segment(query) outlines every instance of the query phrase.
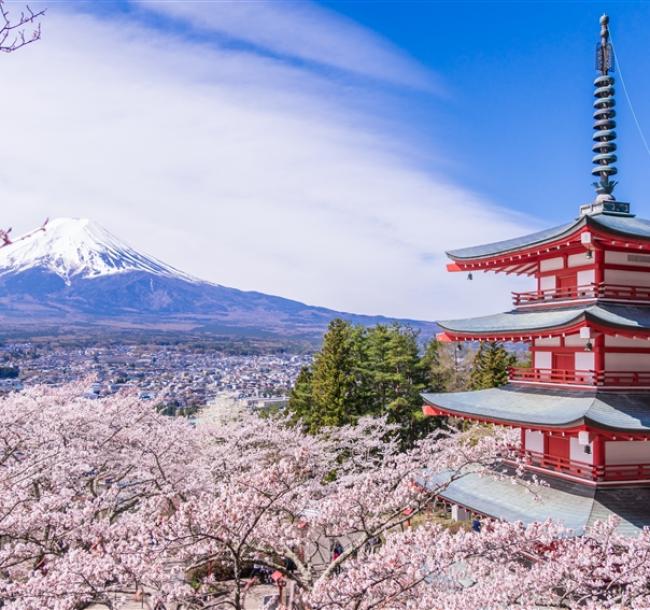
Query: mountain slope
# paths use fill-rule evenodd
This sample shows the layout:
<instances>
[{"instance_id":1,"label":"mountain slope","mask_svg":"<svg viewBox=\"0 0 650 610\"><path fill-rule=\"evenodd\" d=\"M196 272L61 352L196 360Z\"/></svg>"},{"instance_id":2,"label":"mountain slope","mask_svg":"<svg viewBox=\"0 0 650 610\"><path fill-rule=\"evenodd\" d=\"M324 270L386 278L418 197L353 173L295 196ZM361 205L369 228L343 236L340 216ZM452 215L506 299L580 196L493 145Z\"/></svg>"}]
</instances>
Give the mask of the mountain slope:
<instances>
[{"instance_id":1,"label":"mountain slope","mask_svg":"<svg viewBox=\"0 0 650 610\"><path fill-rule=\"evenodd\" d=\"M59 325L211 332L222 334L253 334L316 337L321 335L329 321L335 317L343 317L357 323L369 325L389 321L388 318L342 313L256 292L247 292L203 281L181 272L155 259L139 253L93 222L83 219L55 219L45 229L0 249L0 320L4 325L25 326ZM431 323L415 321L411 323L429 337L437 327Z\"/></svg>"},{"instance_id":2,"label":"mountain slope","mask_svg":"<svg viewBox=\"0 0 650 610\"><path fill-rule=\"evenodd\" d=\"M90 278L132 271L142 271L158 275L171 277L180 276L192 282L193 278L153 258L141 255L97 224L87 219L57 218L46 224L43 231L38 230L26 239L20 240L0 249L0 276L18 273L32 269L39 269L50 272L62 278L69 284L72 278Z\"/></svg>"}]
</instances>

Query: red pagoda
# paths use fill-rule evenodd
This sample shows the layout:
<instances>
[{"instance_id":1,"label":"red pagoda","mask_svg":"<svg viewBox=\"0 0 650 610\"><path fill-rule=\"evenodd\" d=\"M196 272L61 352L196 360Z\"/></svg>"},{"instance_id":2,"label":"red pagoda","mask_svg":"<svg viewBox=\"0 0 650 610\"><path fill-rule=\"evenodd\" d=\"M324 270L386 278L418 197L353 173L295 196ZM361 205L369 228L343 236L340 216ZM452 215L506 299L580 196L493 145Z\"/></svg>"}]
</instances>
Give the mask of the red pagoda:
<instances>
[{"instance_id":1,"label":"red pagoda","mask_svg":"<svg viewBox=\"0 0 650 610\"><path fill-rule=\"evenodd\" d=\"M582 206L579 217L567 224L515 239L448 252L450 271L471 273L490 271L534 277L537 289L513 295L513 310L495 315L439 322L444 341L481 341L524 342L530 346L531 368L512 368L507 386L471 392L425 394L425 415L446 416L519 428L521 432L521 450L528 470L543 478L549 485L540 490L540 500L510 482L469 475L453 482L442 496L464 514L475 513L501 519L529 522L552 517L579 531L597 519L618 515L622 532L633 535L650 522L650 220L639 219L630 212L630 204L617 201L613 195L616 155L615 109L612 47L609 41L608 17L603 15L597 54L594 111L593 175L597 178L595 202Z\"/></svg>"}]
</instances>

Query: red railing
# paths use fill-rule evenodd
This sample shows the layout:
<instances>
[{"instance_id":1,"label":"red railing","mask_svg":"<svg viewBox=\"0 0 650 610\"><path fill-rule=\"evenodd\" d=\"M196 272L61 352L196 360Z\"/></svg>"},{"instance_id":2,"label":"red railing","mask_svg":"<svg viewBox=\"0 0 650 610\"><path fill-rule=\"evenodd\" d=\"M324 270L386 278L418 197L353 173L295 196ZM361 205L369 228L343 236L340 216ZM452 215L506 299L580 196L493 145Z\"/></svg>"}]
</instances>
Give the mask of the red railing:
<instances>
[{"instance_id":1,"label":"red railing","mask_svg":"<svg viewBox=\"0 0 650 610\"><path fill-rule=\"evenodd\" d=\"M594 468L598 477L608 481L643 480L650 479L650 464L632 464L628 465L607 465Z\"/></svg>"},{"instance_id":2,"label":"red railing","mask_svg":"<svg viewBox=\"0 0 650 610\"><path fill-rule=\"evenodd\" d=\"M650 287L619 285L601 283L601 284L594 284L598 298L609 299L631 300L638 301L650 301Z\"/></svg>"},{"instance_id":3,"label":"red railing","mask_svg":"<svg viewBox=\"0 0 650 610\"><path fill-rule=\"evenodd\" d=\"M650 372L607 371L609 372L597 372L597 385L621 387L650 386Z\"/></svg>"},{"instance_id":4,"label":"red railing","mask_svg":"<svg viewBox=\"0 0 650 610\"><path fill-rule=\"evenodd\" d=\"M594 480L599 477L598 469L590 464L575 461L565 458L548 455L532 451L524 451L524 459L526 464L555 471L590 480Z\"/></svg>"},{"instance_id":5,"label":"red railing","mask_svg":"<svg viewBox=\"0 0 650 610\"><path fill-rule=\"evenodd\" d=\"M650 372L618 371L573 370L530 368L512 367L509 372L509 380L515 382L546 383L554 383L558 384L606 387L650 387Z\"/></svg>"},{"instance_id":6,"label":"red railing","mask_svg":"<svg viewBox=\"0 0 650 610\"><path fill-rule=\"evenodd\" d=\"M574 287L564 287L524 292L513 292L513 302L516 306L577 299L598 299L626 300L644 302L650 302L650 287L645 287L599 283L591 283L591 284Z\"/></svg>"},{"instance_id":7,"label":"red railing","mask_svg":"<svg viewBox=\"0 0 650 610\"><path fill-rule=\"evenodd\" d=\"M525 368L511 367L509 377L510 381L522 381L542 383L552 383L576 385L596 385L596 371L578 370L574 371L558 369Z\"/></svg>"},{"instance_id":8,"label":"red railing","mask_svg":"<svg viewBox=\"0 0 650 610\"><path fill-rule=\"evenodd\" d=\"M524 451L523 456L526 464L585 479L599 481L622 481L645 480L650 479L650 464L608 465L597 466L560 457L548 455L532 451Z\"/></svg>"},{"instance_id":9,"label":"red railing","mask_svg":"<svg viewBox=\"0 0 650 610\"><path fill-rule=\"evenodd\" d=\"M524 292L513 292L513 304L517 306L531 304L537 304L562 300L568 300L580 298L597 298L597 292L594 283L589 285L573 287L564 287Z\"/></svg>"}]
</instances>

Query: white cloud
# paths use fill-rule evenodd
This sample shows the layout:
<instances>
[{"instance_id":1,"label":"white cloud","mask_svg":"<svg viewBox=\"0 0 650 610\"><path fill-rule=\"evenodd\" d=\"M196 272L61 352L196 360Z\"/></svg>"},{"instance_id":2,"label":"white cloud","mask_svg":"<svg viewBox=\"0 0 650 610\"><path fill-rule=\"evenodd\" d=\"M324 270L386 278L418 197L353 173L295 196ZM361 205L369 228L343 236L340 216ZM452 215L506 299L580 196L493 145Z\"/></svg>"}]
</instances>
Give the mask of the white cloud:
<instances>
[{"instance_id":1,"label":"white cloud","mask_svg":"<svg viewBox=\"0 0 650 610\"><path fill-rule=\"evenodd\" d=\"M444 249L508 237L530 229L531 222L493 206L476 195L417 167L417 150L395 137L396 124L380 111L384 98L379 91L329 78L321 72L227 46L193 42L137 23L49 11L42 42L0 59L0 78L4 90L0 103L4 121L0 157L0 203L5 223L25 230L48 216L88 216L138 248L190 273L221 284L257 290L343 310L430 319L485 312L506 306L511 279L489 277L472 283L444 271ZM323 39L333 42L338 22L325 20ZM263 31L267 47L283 32L278 25ZM340 30L348 49L354 49L355 39L348 24ZM219 11L220 3L201 4L201 11ZM347 56L343 51L336 61L344 66ZM398 64L404 58L385 50Z\"/></svg>"},{"instance_id":2,"label":"white cloud","mask_svg":"<svg viewBox=\"0 0 650 610\"><path fill-rule=\"evenodd\" d=\"M136 0L144 9L186 21L198 30L221 34L227 42L248 44L253 49L272 54L278 58L308 62L327 67L401 85L430 90L440 86L432 74L387 41L344 17L308 1L275 0L264 2L246 2L239 0L224 0L212 5L199 1Z\"/></svg>"}]
</instances>

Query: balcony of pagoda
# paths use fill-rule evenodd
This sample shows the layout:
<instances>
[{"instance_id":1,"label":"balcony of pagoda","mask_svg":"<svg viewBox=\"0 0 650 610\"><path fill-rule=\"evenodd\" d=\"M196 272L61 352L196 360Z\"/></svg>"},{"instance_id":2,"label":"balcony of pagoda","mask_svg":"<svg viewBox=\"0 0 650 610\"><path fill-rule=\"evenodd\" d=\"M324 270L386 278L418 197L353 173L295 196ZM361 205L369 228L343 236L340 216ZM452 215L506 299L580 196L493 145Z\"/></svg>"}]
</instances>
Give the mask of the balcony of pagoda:
<instances>
[{"instance_id":1,"label":"balcony of pagoda","mask_svg":"<svg viewBox=\"0 0 650 610\"><path fill-rule=\"evenodd\" d=\"M518 307L559 303L570 301L597 300L604 300L618 302L626 302L640 304L650 304L650 287L610 284L602 282L578 286L569 286L524 292L512 292L513 304Z\"/></svg>"},{"instance_id":2,"label":"balcony of pagoda","mask_svg":"<svg viewBox=\"0 0 650 610\"><path fill-rule=\"evenodd\" d=\"M631 389L646 390L650 389L650 372L636 371L573 370L559 369L551 369L524 367L512 367L509 372L509 381L515 383L546 384L572 386L605 389L609 388L616 389Z\"/></svg>"},{"instance_id":3,"label":"balcony of pagoda","mask_svg":"<svg viewBox=\"0 0 650 610\"><path fill-rule=\"evenodd\" d=\"M650 464L615 464L595 465L563 457L545 454L533 451L526 450L521 452L523 461L527 467L546 471L550 474L555 474L599 483L624 483L650 480Z\"/></svg>"}]
</instances>

